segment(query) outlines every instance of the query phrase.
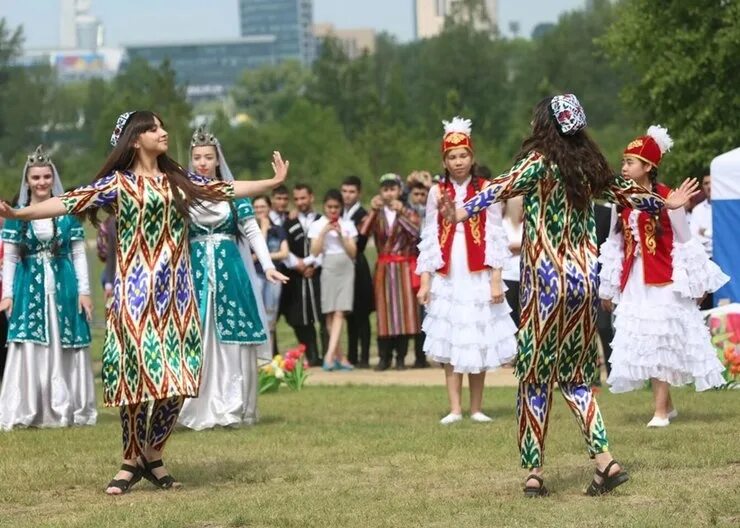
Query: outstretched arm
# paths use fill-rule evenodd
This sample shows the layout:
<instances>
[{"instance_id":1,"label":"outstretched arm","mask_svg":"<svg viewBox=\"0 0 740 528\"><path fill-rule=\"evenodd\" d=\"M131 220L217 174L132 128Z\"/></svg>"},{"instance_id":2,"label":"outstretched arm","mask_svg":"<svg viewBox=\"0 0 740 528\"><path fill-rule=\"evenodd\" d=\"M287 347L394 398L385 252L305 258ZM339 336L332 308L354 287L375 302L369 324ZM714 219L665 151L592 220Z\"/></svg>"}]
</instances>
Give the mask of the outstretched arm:
<instances>
[{"instance_id":1,"label":"outstretched arm","mask_svg":"<svg viewBox=\"0 0 740 528\"><path fill-rule=\"evenodd\" d=\"M252 197L267 193L285 182L287 177L290 162L282 159L281 155L277 150L273 154L272 166L274 173L274 177L270 179L251 181L233 181L234 191L234 198L239 198Z\"/></svg>"},{"instance_id":2,"label":"outstretched arm","mask_svg":"<svg viewBox=\"0 0 740 528\"><path fill-rule=\"evenodd\" d=\"M51 218L66 215L67 211L62 201L59 197L53 197L42 202L18 209L13 208L5 202L0 202L0 216L7 218L12 218L24 221Z\"/></svg>"},{"instance_id":3,"label":"outstretched arm","mask_svg":"<svg viewBox=\"0 0 740 528\"><path fill-rule=\"evenodd\" d=\"M484 211L493 203L510 198L526 194L535 188L538 180L546 171L544 156L540 153L533 151L516 163L509 172L491 181L489 185L464 204L463 208L455 210L450 198L444 192L440 198L441 209L444 216L450 221L459 222Z\"/></svg>"},{"instance_id":4,"label":"outstretched arm","mask_svg":"<svg viewBox=\"0 0 740 528\"><path fill-rule=\"evenodd\" d=\"M698 183L696 179L688 178L665 199L630 180L617 174L611 185L604 191L603 198L612 203L646 212L650 214L658 214L663 207L674 210L684 206L693 197L699 193Z\"/></svg>"}]
</instances>

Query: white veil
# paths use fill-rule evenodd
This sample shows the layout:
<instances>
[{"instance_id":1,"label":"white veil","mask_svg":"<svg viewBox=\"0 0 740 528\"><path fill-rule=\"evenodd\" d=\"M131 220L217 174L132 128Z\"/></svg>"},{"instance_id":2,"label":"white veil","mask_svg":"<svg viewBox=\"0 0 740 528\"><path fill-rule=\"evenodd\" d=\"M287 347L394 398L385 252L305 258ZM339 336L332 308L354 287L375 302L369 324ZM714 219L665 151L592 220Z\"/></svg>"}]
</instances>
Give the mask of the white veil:
<instances>
[{"instance_id":1,"label":"white veil","mask_svg":"<svg viewBox=\"0 0 740 528\"><path fill-rule=\"evenodd\" d=\"M18 200L16 206L25 206L29 200L29 188L27 182L26 175L29 167L34 166L47 165L51 166L53 175L52 196L59 196L65 192L58 172L55 166L43 150L43 146L39 145L32 155L28 156L22 172L21 183Z\"/></svg>"},{"instance_id":2,"label":"white veil","mask_svg":"<svg viewBox=\"0 0 740 528\"><path fill-rule=\"evenodd\" d=\"M267 323L267 318L262 297L255 287L258 279L255 266L252 257L249 242L247 238L242 236L238 245L239 250L251 283L252 284L260 319L267 335L267 340L264 344L254 345L258 361L268 362L272 361L272 346L270 334L270 330ZM223 181L228 182L234 181L234 177L227 163L220 144L217 139L213 137L218 156L220 173ZM192 162L192 155L189 164L189 171L195 172Z\"/></svg>"}]
</instances>

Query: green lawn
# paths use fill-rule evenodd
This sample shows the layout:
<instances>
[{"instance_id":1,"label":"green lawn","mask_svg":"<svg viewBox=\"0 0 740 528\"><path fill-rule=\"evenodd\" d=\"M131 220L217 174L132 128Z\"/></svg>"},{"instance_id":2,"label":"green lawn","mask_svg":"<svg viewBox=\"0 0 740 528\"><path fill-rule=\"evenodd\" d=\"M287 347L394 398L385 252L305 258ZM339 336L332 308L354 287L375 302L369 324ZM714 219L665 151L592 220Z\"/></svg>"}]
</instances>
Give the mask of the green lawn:
<instances>
[{"instance_id":1,"label":"green lawn","mask_svg":"<svg viewBox=\"0 0 740 528\"><path fill-rule=\"evenodd\" d=\"M166 457L174 474L185 483L180 491L160 492L144 481L123 498L108 498L102 491L119 463L119 426L115 410L104 410L96 427L59 430L20 430L0 435L0 527L97 527L125 525L167 527L281 527L538 526L734 526L740 522L740 457L738 453L738 415L740 392L696 393L676 390L674 398L682 416L667 430L648 430L645 425L650 413L649 392L601 396L614 453L630 472L632 480L609 497L591 498L581 495L592 473L576 424L561 400L556 403L548 445L547 481L553 496L535 501L521 498L514 423L514 388L488 389L485 409L495 417L494 424L474 425L468 422L446 428L436 424L446 405L442 388L396 387L307 387L301 394L284 391L261 398L262 422L254 428L196 433L178 430L171 439Z\"/></svg>"},{"instance_id":2,"label":"green lawn","mask_svg":"<svg viewBox=\"0 0 740 528\"><path fill-rule=\"evenodd\" d=\"M120 463L120 428L116 409L103 409L96 427L58 430L21 430L0 434L0 527L92 527L148 526L161 528L272 527L467 527L510 526L575 527L740 526L740 390L697 394L689 390L674 391L674 399L681 415L668 430L646 430L651 408L650 392L600 396L614 453L629 471L633 479L610 497L588 498L582 494L591 477L591 467L574 420L557 394L547 451L547 483L553 493L548 499L532 501L521 498L522 471L518 469L513 388L487 389L485 410L496 418L494 424L474 425L468 422L444 429L436 423L447 408L442 387L308 386L302 393L281 392L264 396L260 403L262 422L254 428L196 433L177 430L165 455L172 472L186 485L180 491L160 492L144 481L122 498L108 498L102 491ZM97 281L99 265L91 258L97 303L94 352L96 377L99 372L102 306ZM294 343L291 331L281 324L281 349Z\"/></svg>"}]
</instances>

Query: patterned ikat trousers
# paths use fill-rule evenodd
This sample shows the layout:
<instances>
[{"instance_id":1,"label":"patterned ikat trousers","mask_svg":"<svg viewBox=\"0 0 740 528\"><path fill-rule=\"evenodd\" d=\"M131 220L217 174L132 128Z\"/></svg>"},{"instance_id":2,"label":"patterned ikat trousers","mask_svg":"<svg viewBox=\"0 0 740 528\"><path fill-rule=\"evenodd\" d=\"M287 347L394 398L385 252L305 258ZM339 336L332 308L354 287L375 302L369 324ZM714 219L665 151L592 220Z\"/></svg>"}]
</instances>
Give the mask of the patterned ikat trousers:
<instances>
[{"instance_id":1,"label":"patterned ikat trousers","mask_svg":"<svg viewBox=\"0 0 740 528\"><path fill-rule=\"evenodd\" d=\"M554 383L536 383L520 382L517 400L518 436L522 467L528 469L541 467L544 462L544 448L552 402ZM598 405L593 395L590 385L577 383L559 383L560 391L573 414L581 430L591 458L600 453L608 452L609 448L606 431Z\"/></svg>"},{"instance_id":2,"label":"patterned ikat trousers","mask_svg":"<svg viewBox=\"0 0 740 528\"><path fill-rule=\"evenodd\" d=\"M129 460L144 454L146 448L150 447L157 451L163 450L167 440L174 429L184 401L183 397L179 396L150 402L146 401L136 404L122 406L120 412L122 429L123 451L123 458ZM148 412L151 403L151 416Z\"/></svg>"}]
</instances>

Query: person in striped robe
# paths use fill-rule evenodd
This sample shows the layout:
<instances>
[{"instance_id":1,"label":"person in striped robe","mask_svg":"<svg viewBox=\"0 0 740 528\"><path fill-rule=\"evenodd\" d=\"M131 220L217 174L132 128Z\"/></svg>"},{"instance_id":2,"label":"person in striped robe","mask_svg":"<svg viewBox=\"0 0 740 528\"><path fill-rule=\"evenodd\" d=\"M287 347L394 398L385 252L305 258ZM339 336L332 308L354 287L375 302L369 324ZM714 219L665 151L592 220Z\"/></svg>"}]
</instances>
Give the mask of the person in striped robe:
<instances>
[{"instance_id":1,"label":"person in striped robe","mask_svg":"<svg viewBox=\"0 0 740 528\"><path fill-rule=\"evenodd\" d=\"M403 370L410 337L420 333L420 319L415 294L418 289L418 276L414 273L418 252L417 245L419 241L421 220L416 212L401 201L401 178L395 174L385 174L380 179L380 193L371 200L371 210L361 224L360 235L373 237L378 254L374 279L378 348L380 360L376 370L382 371L391 367L394 349L396 353L396 369Z\"/></svg>"}]
</instances>

